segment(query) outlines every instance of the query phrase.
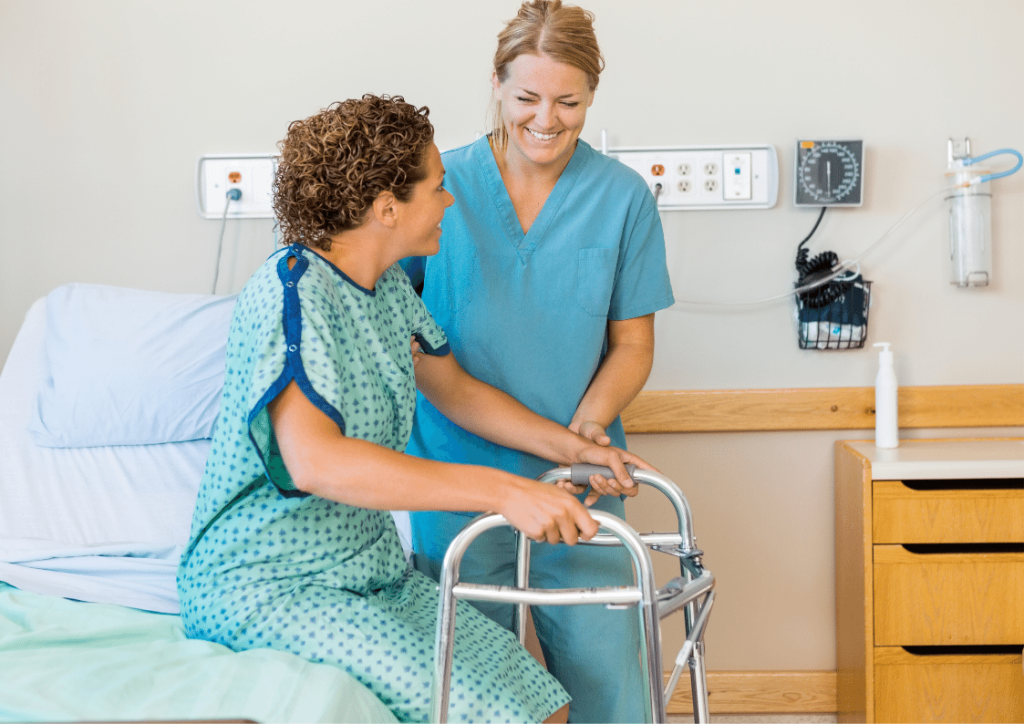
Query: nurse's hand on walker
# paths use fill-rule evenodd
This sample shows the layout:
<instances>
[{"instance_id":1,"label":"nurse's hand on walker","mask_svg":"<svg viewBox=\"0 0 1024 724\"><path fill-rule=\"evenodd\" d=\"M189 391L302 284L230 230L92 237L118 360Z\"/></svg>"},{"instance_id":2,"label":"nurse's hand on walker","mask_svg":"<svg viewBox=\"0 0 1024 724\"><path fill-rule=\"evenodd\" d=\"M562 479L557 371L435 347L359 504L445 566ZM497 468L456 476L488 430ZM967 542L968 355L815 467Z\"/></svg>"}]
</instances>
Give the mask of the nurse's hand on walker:
<instances>
[{"instance_id":1,"label":"nurse's hand on walker","mask_svg":"<svg viewBox=\"0 0 1024 724\"><path fill-rule=\"evenodd\" d=\"M565 480L558 481L558 485L569 492L578 495L589 489L589 493L584 501L584 505L588 507L592 505L603 495L635 497L640 489L625 469L624 464L633 464L642 469L656 471L650 464L629 452L615 447L600 445L588 439L591 445L585 448L580 459L573 461L588 463L610 468L615 476L610 478L597 474L589 475L589 485L574 485L571 481Z\"/></svg>"},{"instance_id":2,"label":"nurse's hand on walker","mask_svg":"<svg viewBox=\"0 0 1024 724\"><path fill-rule=\"evenodd\" d=\"M591 506L603 495L624 495L628 497L635 497L640 490L634 483L632 487L623 487L616 478L608 479L600 475L596 474L590 476L590 486L575 485L568 481L559 481L559 485L568 491L578 495L585 491L589 488L590 492L584 502L587 507ZM569 430L575 432L601 446L610 446L611 438L606 434L605 427L596 421L590 420L579 422L574 420L569 426Z\"/></svg>"}]
</instances>

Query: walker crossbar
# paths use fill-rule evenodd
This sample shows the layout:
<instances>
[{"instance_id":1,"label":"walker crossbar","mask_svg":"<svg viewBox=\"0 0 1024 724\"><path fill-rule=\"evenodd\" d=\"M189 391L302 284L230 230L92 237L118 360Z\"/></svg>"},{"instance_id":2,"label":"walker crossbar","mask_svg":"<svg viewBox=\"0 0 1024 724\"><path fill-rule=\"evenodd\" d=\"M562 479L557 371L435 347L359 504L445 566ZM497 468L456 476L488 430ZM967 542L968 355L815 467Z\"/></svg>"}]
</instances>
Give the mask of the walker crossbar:
<instances>
[{"instance_id":1,"label":"walker crossbar","mask_svg":"<svg viewBox=\"0 0 1024 724\"><path fill-rule=\"evenodd\" d=\"M643 594L637 587L580 588L570 589L521 589L514 587L477 584L456 583L452 590L455 598L462 600L475 600L508 603L524 603L528 605L574 605L601 604L619 606L625 606L641 603Z\"/></svg>"}]
</instances>

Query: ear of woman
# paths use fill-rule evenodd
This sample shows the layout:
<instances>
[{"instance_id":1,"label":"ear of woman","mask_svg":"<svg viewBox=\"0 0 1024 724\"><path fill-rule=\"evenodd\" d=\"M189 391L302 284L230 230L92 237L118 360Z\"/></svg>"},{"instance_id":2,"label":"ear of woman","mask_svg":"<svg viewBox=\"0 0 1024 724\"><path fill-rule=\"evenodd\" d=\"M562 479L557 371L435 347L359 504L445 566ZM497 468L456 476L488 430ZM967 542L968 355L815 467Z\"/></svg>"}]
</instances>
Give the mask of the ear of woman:
<instances>
[{"instance_id":1,"label":"ear of woman","mask_svg":"<svg viewBox=\"0 0 1024 724\"><path fill-rule=\"evenodd\" d=\"M389 228L394 228L397 222L399 214L399 207L395 195L390 191L385 191L378 195L372 204L372 215L377 222Z\"/></svg>"}]
</instances>

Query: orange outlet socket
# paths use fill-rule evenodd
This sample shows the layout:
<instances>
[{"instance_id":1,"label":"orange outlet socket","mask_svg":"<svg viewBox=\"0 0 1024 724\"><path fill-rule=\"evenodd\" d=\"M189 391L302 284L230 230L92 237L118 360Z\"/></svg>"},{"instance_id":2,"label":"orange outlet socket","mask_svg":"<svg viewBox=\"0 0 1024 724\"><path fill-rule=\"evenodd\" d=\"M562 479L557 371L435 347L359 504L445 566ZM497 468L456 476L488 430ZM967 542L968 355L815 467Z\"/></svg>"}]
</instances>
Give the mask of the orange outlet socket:
<instances>
[{"instance_id":1,"label":"orange outlet socket","mask_svg":"<svg viewBox=\"0 0 1024 724\"><path fill-rule=\"evenodd\" d=\"M235 171L229 173L228 177L229 183L239 183L242 177L240 172Z\"/></svg>"},{"instance_id":2,"label":"orange outlet socket","mask_svg":"<svg viewBox=\"0 0 1024 724\"><path fill-rule=\"evenodd\" d=\"M660 176L664 175L665 171L665 167L660 164L656 164L652 166L651 171L652 175L656 176Z\"/></svg>"}]
</instances>

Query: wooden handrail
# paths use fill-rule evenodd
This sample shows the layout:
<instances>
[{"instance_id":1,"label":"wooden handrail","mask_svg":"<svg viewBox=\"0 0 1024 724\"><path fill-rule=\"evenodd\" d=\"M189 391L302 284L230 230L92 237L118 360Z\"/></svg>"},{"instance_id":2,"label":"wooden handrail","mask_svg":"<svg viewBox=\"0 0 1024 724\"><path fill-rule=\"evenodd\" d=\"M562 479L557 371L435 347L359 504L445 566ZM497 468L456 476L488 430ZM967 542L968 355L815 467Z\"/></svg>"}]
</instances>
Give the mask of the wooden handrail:
<instances>
[{"instance_id":1,"label":"wooden handrail","mask_svg":"<svg viewBox=\"0 0 1024 724\"><path fill-rule=\"evenodd\" d=\"M869 429L874 427L874 392L872 387L816 388L741 390L644 391L623 411L622 418L627 433L829 430ZM935 386L901 387L898 392L899 426L903 428L989 427L1024 426L1024 384Z\"/></svg>"}]
</instances>

